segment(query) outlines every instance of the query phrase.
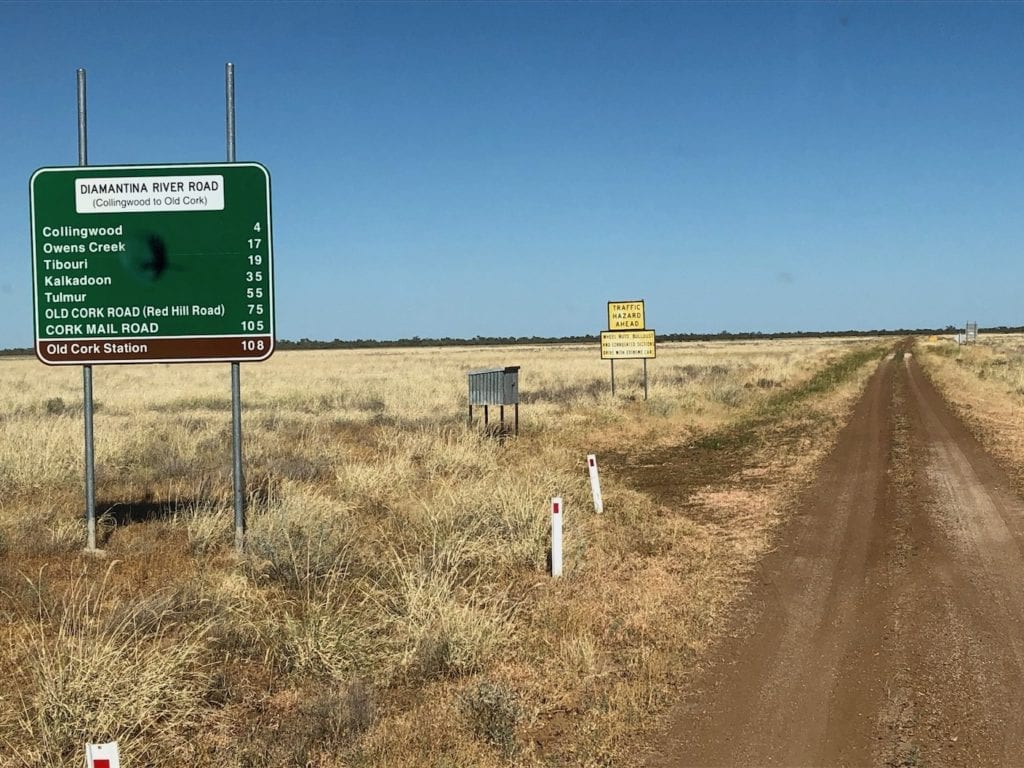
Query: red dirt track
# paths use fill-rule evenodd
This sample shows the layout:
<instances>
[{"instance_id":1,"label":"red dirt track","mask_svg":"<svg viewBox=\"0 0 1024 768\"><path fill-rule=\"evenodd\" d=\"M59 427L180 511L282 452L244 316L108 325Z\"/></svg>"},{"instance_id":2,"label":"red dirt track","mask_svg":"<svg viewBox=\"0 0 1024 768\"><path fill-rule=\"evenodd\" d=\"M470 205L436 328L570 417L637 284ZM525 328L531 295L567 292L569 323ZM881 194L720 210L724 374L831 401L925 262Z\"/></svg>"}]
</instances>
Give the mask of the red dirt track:
<instances>
[{"instance_id":1,"label":"red dirt track","mask_svg":"<svg viewBox=\"0 0 1024 768\"><path fill-rule=\"evenodd\" d=\"M1024 506L1005 475L950 410L907 351L882 363L797 511L778 533L776 548L757 569L751 590L735 613L734 626L672 716L667 733L653 745L649 768L688 766L1024 766Z\"/></svg>"}]
</instances>

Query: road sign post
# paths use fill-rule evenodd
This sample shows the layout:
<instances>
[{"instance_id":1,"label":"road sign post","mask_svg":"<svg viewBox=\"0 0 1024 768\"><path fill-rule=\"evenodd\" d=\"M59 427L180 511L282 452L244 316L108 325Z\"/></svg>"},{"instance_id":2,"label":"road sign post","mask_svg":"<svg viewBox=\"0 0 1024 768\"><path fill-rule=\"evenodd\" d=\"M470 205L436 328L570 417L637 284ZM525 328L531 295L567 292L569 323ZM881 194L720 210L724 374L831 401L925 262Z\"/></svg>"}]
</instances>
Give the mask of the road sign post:
<instances>
[{"instance_id":1,"label":"road sign post","mask_svg":"<svg viewBox=\"0 0 1024 768\"><path fill-rule=\"evenodd\" d=\"M91 365L83 365L83 399L85 486L86 552L96 553L95 474L94 441L93 371ZM78 164L85 167L88 163L87 136L87 107L86 70L79 68L76 73L78 132Z\"/></svg>"},{"instance_id":2,"label":"road sign post","mask_svg":"<svg viewBox=\"0 0 1024 768\"><path fill-rule=\"evenodd\" d=\"M600 333L601 349L601 358L610 360L611 376L611 395L615 396L615 359L643 359L644 400L648 399L647 359L656 357L656 345L655 332L646 328L645 304L643 300L607 302L608 330Z\"/></svg>"},{"instance_id":3,"label":"road sign post","mask_svg":"<svg viewBox=\"0 0 1024 768\"><path fill-rule=\"evenodd\" d=\"M232 421L233 504L234 512L234 538L236 551L240 554L244 552L246 523L245 506L245 487L242 443L241 376L240 363L234 360L231 364ZM226 158L229 163L236 163L235 96L234 64L229 62L225 66L226 145Z\"/></svg>"},{"instance_id":4,"label":"road sign post","mask_svg":"<svg viewBox=\"0 0 1024 768\"><path fill-rule=\"evenodd\" d=\"M654 329L637 331L602 331L600 335L602 359L647 359L656 357L656 338Z\"/></svg>"},{"instance_id":5,"label":"road sign post","mask_svg":"<svg viewBox=\"0 0 1024 768\"><path fill-rule=\"evenodd\" d=\"M635 300L633 301L608 302L608 330L612 331L629 330L642 330L646 327L645 322L645 300Z\"/></svg>"},{"instance_id":6,"label":"road sign post","mask_svg":"<svg viewBox=\"0 0 1024 768\"><path fill-rule=\"evenodd\" d=\"M30 181L36 354L43 362L54 365L75 364L264 360L274 349L274 316L269 173L256 163L43 168Z\"/></svg>"},{"instance_id":7,"label":"road sign post","mask_svg":"<svg viewBox=\"0 0 1024 768\"><path fill-rule=\"evenodd\" d=\"M234 67L226 64L227 164L88 166L85 69L77 69L78 167L40 168L30 179L30 198L35 352L40 361L52 365L83 365L87 552L96 552L96 535L92 364L131 363L231 361L232 439L236 548L244 549L244 483L241 443L240 362L265 360L274 350L275 334L269 173L261 164L235 162Z\"/></svg>"}]
</instances>

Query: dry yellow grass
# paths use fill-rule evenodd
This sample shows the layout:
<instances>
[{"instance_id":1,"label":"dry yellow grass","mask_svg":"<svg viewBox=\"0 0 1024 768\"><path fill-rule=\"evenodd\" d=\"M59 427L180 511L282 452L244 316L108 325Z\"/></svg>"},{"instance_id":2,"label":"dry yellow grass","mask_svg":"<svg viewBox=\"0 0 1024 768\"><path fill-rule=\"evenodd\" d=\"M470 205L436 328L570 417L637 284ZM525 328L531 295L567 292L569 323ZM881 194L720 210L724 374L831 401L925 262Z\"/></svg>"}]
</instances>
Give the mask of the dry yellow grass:
<instances>
[{"instance_id":1,"label":"dry yellow grass","mask_svg":"<svg viewBox=\"0 0 1024 768\"><path fill-rule=\"evenodd\" d=\"M1024 476L1024 334L983 335L977 344L958 346L950 337L933 341L919 340L916 346L919 360L945 397L991 451L1020 477Z\"/></svg>"},{"instance_id":2,"label":"dry yellow grass","mask_svg":"<svg viewBox=\"0 0 1024 768\"><path fill-rule=\"evenodd\" d=\"M83 741L118 739L135 761L153 766L574 765L628 765L632 740L708 646L791 497L835 435L872 362L835 386L803 388L813 376L855 350L880 348L876 341L663 344L650 367L650 400L643 402L639 361L617 363L618 398L608 392L608 368L592 346L432 349L279 353L266 363L243 367L244 428L250 513L248 553L239 559L231 549L229 384L226 365L106 367L95 370L97 484L105 562L82 556L80 370L49 369L30 359L0 359L0 616L6 618L0 672L0 740L32 766L79 765ZM589 451L636 453L672 446L746 424L759 436L738 471L667 505L606 466L606 515L593 515L583 458ZM521 365L521 436L499 441L466 424L466 370L503 364ZM556 582L546 576L548 498L566 498L566 577Z\"/></svg>"}]
</instances>

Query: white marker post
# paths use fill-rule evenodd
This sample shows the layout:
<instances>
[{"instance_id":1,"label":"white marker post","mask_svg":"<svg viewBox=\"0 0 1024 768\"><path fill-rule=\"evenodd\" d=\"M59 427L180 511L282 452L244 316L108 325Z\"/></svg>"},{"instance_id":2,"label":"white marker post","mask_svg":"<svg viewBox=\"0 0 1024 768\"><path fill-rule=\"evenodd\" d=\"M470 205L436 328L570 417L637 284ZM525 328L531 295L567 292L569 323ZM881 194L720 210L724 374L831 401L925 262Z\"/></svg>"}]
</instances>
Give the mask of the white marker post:
<instances>
[{"instance_id":1,"label":"white marker post","mask_svg":"<svg viewBox=\"0 0 1024 768\"><path fill-rule=\"evenodd\" d=\"M119 749L117 741L103 744L86 744L85 757L85 764L86 768L120 768Z\"/></svg>"},{"instance_id":2,"label":"white marker post","mask_svg":"<svg viewBox=\"0 0 1024 768\"><path fill-rule=\"evenodd\" d=\"M561 576L563 563L562 552L562 536L564 508L561 497L553 497L551 501L551 575L556 578Z\"/></svg>"},{"instance_id":3,"label":"white marker post","mask_svg":"<svg viewBox=\"0 0 1024 768\"><path fill-rule=\"evenodd\" d=\"M598 469L595 455L591 454L587 456L587 461L593 497L595 511L599 514L603 513L603 502L601 493Z\"/></svg>"}]
</instances>

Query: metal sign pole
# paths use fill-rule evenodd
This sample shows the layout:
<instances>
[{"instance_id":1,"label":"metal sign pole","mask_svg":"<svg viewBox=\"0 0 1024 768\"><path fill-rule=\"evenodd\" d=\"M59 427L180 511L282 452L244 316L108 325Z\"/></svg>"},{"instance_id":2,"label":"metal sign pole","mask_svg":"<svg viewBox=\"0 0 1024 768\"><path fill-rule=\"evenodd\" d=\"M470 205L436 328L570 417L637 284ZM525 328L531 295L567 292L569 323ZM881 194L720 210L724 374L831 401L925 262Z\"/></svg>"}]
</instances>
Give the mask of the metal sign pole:
<instances>
[{"instance_id":1,"label":"metal sign pole","mask_svg":"<svg viewBox=\"0 0 1024 768\"><path fill-rule=\"evenodd\" d=\"M611 377L611 394L614 398L615 392L615 378L614 363L614 359L610 359Z\"/></svg>"},{"instance_id":2,"label":"metal sign pole","mask_svg":"<svg viewBox=\"0 0 1024 768\"><path fill-rule=\"evenodd\" d=\"M648 381L647 360L646 356L643 360L644 387L644 400L646 401L648 398Z\"/></svg>"},{"instance_id":3,"label":"metal sign pole","mask_svg":"<svg viewBox=\"0 0 1024 768\"><path fill-rule=\"evenodd\" d=\"M232 413L232 440L235 544L236 550L240 553L244 551L245 541L245 526L244 483L242 453L240 363L232 361L231 368ZM232 63L226 63L226 116L227 138L227 161L232 163L236 161L235 143L235 114L234 67Z\"/></svg>"},{"instance_id":4,"label":"metal sign pole","mask_svg":"<svg viewBox=\"0 0 1024 768\"><path fill-rule=\"evenodd\" d=\"M83 365L84 450L85 454L85 491L87 535L86 551L96 551L95 479L93 405L93 390L92 365ZM78 68L77 73L78 166L88 165L87 138L86 73L84 68Z\"/></svg>"}]
</instances>

